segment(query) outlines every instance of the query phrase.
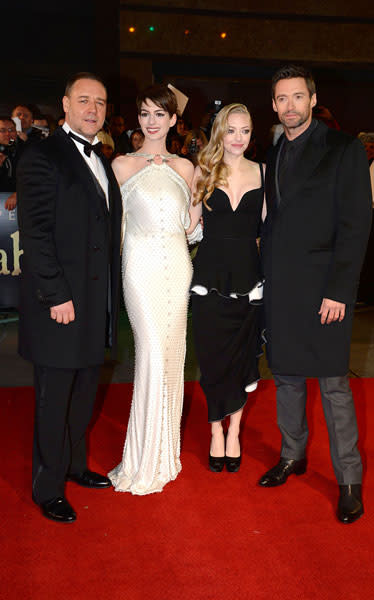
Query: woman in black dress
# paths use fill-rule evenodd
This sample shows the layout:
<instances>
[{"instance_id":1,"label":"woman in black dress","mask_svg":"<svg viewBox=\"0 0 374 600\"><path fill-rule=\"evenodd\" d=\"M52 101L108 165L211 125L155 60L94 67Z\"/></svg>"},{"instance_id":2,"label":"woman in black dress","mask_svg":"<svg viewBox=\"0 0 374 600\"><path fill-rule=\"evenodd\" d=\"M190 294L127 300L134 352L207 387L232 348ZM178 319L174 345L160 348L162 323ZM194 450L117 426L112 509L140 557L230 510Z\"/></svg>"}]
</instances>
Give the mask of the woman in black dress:
<instances>
[{"instance_id":1,"label":"woman in black dress","mask_svg":"<svg viewBox=\"0 0 374 600\"><path fill-rule=\"evenodd\" d=\"M260 349L260 333L259 316L262 294L262 284L257 243L263 208L264 189L263 166L245 159L244 153L249 144L252 128L251 116L243 104L232 104L225 107L218 113L214 123L209 143L199 156L199 165L196 169L193 188L193 200L190 211L192 222L187 233L194 234L202 215L203 219L203 236L194 263L194 275L191 285L193 325L196 350L201 372L201 385L206 396L208 407L208 418L212 425L212 435L209 458L210 470L217 472L222 471L225 464L228 471L234 472L240 468L241 455L239 439L240 421L248 393L256 388L259 377L258 366L258 357ZM230 414L226 442L222 421Z\"/></svg>"}]
</instances>

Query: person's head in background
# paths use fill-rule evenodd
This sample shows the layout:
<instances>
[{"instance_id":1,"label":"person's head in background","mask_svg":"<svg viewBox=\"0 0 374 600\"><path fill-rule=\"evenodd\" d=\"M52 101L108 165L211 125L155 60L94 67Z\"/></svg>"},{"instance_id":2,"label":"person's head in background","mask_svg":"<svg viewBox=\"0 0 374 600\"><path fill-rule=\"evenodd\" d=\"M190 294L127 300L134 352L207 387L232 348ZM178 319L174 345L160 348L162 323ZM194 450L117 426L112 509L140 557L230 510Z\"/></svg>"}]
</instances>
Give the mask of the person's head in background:
<instances>
[{"instance_id":1,"label":"person's head in background","mask_svg":"<svg viewBox=\"0 0 374 600\"><path fill-rule=\"evenodd\" d=\"M0 144L7 147L11 143L16 140L17 137L15 125L13 121L9 116L5 115L6 116L0 116Z\"/></svg>"},{"instance_id":2,"label":"person's head in background","mask_svg":"<svg viewBox=\"0 0 374 600\"><path fill-rule=\"evenodd\" d=\"M32 127L33 119L33 114L31 110L28 106L24 105L17 105L12 111L11 116L19 118L21 123L22 132L26 133Z\"/></svg>"},{"instance_id":3,"label":"person's head in background","mask_svg":"<svg viewBox=\"0 0 374 600\"><path fill-rule=\"evenodd\" d=\"M362 132L357 135L360 140L364 145L367 155L369 163L373 162L374 156L374 133L372 133Z\"/></svg>"},{"instance_id":4,"label":"person's head in background","mask_svg":"<svg viewBox=\"0 0 374 600\"><path fill-rule=\"evenodd\" d=\"M139 150L142 146L144 142L144 135L141 129L136 129L134 130L133 130L130 137L130 141L133 152L135 152Z\"/></svg>"},{"instance_id":5,"label":"person's head in background","mask_svg":"<svg viewBox=\"0 0 374 600\"><path fill-rule=\"evenodd\" d=\"M114 152L115 146L114 142L111 136L103 130L102 130L98 132L97 137L102 144L101 150L104 155L110 161L112 160Z\"/></svg>"},{"instance_id":6,"label":"person's head in background","mask_svg":"<svg viewBox=\"0 0 374 600\"><path fill-rule=\"evenodd\" d=\"M179 136L184 137L187 135L189 129L188 125L185 120L182 116L178 116L176 124L176 131Z\"/></svg>"},{"instance_id":7,"label":"person's head in background","mask_svg":"<svg viewBox=\"0 0 374 600\"><path fill-rule=\"evenodd\" d=\"M40 130L43 137L47 137L49 135L50 131L50 127L48 119L45 115L39 114L34 117L33 122L33 127L35 127Z\"/></svg>"},{"instance_id":8,"label":"person's head in background","mask_svg":"<svg viewBox=\"0 0 374 600\"><path fill-rule=\"evenodd\" d=\"M172 154L180 155L181 154L182 146L182 141L179 135L174 134L169 137L167 141L167 145L168 151Z\"/></svg>"},{"instance_id":9,"label":"person's head in background","mask_svg":"<svg viewBox=\"0 0 374 600\"><path fill-rule=\"evenodd\" d=\"M126 131L125 122L124 118L120 115L113 115L110 120L109 127L110 133L113 138L117 138L119 137Z\"/></svg>"}]
</instances>

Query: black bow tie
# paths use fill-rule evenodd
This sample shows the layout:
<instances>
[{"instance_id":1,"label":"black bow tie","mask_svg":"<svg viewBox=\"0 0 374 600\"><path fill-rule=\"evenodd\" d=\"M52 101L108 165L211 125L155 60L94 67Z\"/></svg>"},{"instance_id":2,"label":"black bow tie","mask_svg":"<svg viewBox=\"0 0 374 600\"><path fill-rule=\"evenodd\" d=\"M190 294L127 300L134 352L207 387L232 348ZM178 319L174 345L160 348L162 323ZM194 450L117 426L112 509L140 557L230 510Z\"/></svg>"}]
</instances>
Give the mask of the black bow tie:
<instances>
[{"instance_id":1,"label":"black bow tie","mask_svg":"<svg viewBox=\"0 0 374 600\"><path fill-rule=\"evenodd\" d=\"M99 142L95 144L91 144L86 140L76 135L71 131L69 131L68 135L75 140L80 143L84 146L84 152L89 158L91 155L92 151L99 156L101 155L101 150L102 144L103 143Z\"/></svg>"}]
</instances>

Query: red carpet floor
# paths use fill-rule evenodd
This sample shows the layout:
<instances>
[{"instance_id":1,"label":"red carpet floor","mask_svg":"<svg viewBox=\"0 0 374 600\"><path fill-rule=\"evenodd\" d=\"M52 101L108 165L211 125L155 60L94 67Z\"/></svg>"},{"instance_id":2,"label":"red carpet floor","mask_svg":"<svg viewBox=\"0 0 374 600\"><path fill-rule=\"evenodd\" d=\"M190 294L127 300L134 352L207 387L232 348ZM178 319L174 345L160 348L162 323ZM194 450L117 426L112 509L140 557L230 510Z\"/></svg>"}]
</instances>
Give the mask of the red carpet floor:
<instances>
[{"instance_id":1,"label":"red carpet floor","mask_svg":"<svg viewBox=\"0 0 374 600\"><path fill-rule=\"evenodd\" d=\"M182 434L182 471L176 481L168 484L162 493L141 497L105 490L89 490L67 483L66 495L79 514L75 524L56 524L42 517L30 498L33 392L31 388L0 388L1 434L1 523L0 598L6 600L144 600L243 600L344 600L368 600L374 598L374 435L373 379L352 380L360 428L360 443L365 465L365 514L355 525L341 525L335 518L337 491L329 456L327 435L315 381L310 382L309 418L310 428L309 467L306 475L290 478L284 487L264 490L255 485L258 477L277 460L280 440L276 424L274 387L271 381L263 381L246 406L242 431L243 464L239 474L213 474L207 470L209 435L204 397L197 383L187 383ZM99 409L90 436L90 468L105 472L120 460L132 386L118 384L100 389L98 399Z\"/></svg>"}]
</instances>

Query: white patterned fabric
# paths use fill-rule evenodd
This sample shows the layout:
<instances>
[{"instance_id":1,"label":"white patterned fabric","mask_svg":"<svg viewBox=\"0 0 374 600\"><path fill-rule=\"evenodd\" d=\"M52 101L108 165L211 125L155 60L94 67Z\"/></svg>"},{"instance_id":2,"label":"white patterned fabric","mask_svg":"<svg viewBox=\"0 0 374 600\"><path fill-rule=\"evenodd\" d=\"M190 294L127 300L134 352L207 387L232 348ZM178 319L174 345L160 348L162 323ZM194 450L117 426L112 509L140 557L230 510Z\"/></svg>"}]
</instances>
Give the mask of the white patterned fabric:
<instances>
[{"instance_id":1,"label":"white patterned fabric","mask_svg":"<svg viewBox=\"0 0 374 600\"><path fill-rule=\"evenodd\" d=\"M152 162L125 182L121 188L124 211L124 240L122 261L124 294L127 311L133 331L135 344L135 376L132 402L122 462L108 474L116 491L126 491L140 495L161 491L166 483L175 479L181 469L180 457L180 427L183 399L183 374L185 357L188 292L192 274L192 268L186 241L185 230L189 225L189 189L183 178L165 162L159 165Z\"/></svg>"}]
</instances>

